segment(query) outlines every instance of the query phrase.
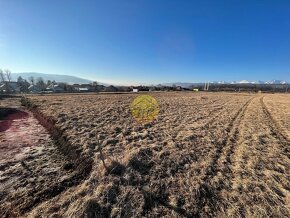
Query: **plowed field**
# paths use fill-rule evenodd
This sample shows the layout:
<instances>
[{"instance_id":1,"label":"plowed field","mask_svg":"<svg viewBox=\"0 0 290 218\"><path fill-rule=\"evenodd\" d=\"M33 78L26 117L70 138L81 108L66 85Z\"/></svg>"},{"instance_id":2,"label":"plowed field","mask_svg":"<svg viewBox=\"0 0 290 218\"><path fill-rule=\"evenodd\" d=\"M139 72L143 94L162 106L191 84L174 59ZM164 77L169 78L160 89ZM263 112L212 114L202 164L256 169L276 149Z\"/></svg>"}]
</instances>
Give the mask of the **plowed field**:
<instances>
[{"instance_id":1,"label":"plowed field","mask_svg":"<svg viewBox=\"0 0 290 218\"><path fill-rule=\"evenodd\" d=\"M290 213L290 96L285 94L246 94L173 92L171 93L148 93L158 101L160 110L157 119L147 124L141 124L134 120L130 110L130 104L139 94L41 95L31 95L22 100L22 107L19 99L1 99L1 108L16 108L23 116L13 120L13 113L4 114L0 121L0 152L0 217L193 217L289 217Z\"/></svg>"}]
</instances>

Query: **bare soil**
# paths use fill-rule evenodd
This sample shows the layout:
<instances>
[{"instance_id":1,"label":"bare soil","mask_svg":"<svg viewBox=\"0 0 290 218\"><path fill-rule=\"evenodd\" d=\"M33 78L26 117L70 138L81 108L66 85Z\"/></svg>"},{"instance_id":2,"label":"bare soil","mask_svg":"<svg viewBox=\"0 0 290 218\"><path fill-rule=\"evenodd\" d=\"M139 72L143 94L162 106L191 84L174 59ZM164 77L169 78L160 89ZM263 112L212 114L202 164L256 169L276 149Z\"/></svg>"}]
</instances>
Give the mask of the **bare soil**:
<instances>
[{"instance_id":1,"label":"bare soil","mask_svg":"<svg viewBox=\"0 0 290 218\"><path fill-rule=\"evenodd\" d=\"M1 106L0 111L2 118L0 121L1 128L0 135L0 217L18 217L22 216L40 203L55 196L65 189L65 185L69 186L68 181L73 184L71 180L75 177L74 164L65 155L61 154L47 130L39 123L32 113L20 106L20 99L14 99L8 98L1 101Z\"/></svg>"},{"instance_id":2,"label":"bare soil","mask_svg":"<svg viewBox=\"0 0 290 218\"><path fill-rule=\"evenodd\" d=\"M2 125L0 147L4 152L1 156L0 181L0 212L8 217L18 216L25 217L212 217L289 217L290 205L290 142L289 137L290 129L290 96L281 94L246 94L174 92L170 93L149 93L159 101L160 109L159 117L154 121L143 125L134 120L130 111L130 104L137 95L133 94L123 94L61 95L31 96L21 101L25 108L19 105L19 99L9 100L0 100L2 108L16 108L21 115L5 115L1 122L10 122L10 125ZM9 146L4 142L8 140Z\"/></svg>"}]
</instances>

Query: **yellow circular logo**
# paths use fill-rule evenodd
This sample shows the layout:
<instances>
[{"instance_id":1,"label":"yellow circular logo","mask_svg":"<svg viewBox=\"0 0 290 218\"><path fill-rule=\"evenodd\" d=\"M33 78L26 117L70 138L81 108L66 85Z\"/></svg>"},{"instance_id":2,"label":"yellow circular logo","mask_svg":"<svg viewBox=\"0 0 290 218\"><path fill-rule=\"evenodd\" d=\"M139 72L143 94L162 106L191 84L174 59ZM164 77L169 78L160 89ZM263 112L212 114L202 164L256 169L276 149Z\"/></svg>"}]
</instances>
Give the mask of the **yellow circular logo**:
<instances>
[{"instance_id":1,"label":"yellow circular logo","mask_svg":"<svg viewBox=\"0 0 290 218\"><path fill-rule=\"evenodd\" d=\"M133 116L138 122L143 123L147 123L152 121L157 118L159 111L159 106L157 100L153 97L149 95L140 95L134 99L131 105L131 111Z\"/></svg>"}]
</instances>

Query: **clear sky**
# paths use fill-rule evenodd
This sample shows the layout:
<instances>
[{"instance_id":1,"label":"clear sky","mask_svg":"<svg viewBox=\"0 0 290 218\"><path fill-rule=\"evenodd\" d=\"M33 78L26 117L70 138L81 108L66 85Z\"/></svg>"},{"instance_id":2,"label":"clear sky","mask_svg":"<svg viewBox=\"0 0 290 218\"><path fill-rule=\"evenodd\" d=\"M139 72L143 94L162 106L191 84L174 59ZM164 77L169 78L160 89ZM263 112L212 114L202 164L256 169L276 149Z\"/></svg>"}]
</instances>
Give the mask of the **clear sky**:
<instances>
[{"instance_id":1,"label":"clear sky","mask_svg":"<svg viewBox=\"0 0 290 218\"><path fill-rule=\"evenodd\" d=\"M33 72L74 75L104 82L127 83L194 82L209 80L213 81L252 80L262 80L281 79L290 81L290 0L202 0L198 1L190 0L79 0L0 0L0 68L8 68L15 72Z\"/></svg>"}]
</instances>

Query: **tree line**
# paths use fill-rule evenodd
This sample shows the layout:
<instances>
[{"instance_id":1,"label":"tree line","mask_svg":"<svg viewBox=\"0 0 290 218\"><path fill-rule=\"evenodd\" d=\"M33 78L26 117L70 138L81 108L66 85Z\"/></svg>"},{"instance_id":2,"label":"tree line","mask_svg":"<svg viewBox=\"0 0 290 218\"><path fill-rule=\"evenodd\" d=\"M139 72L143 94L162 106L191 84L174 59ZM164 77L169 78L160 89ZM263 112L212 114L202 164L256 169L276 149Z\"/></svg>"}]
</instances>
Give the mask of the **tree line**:
<instances>
[{"instance_id":1,"label":"tree line","mask_svg":"<svg viewBox=\"0 0 290 218\"><path fill-rule=\"evenodd\" d=\"M39 87L39 89L43 91L49 86L52 84L57 84L55 80L51 81L52 80L48 80L46 83L42 77L35 78L32 76L29 77L28 80L25 79L20 76L19 76L16 81L17 85L20 89L21 92L27 92L30 90L28 89L30 85L34 85L38 87ZM6 88L8 92L9 92L11 88L9 84L12 82L12 74L10 70L6 69L4 70L0 69L0 83L6 85Z\"/></svg>"}]
</instances>

